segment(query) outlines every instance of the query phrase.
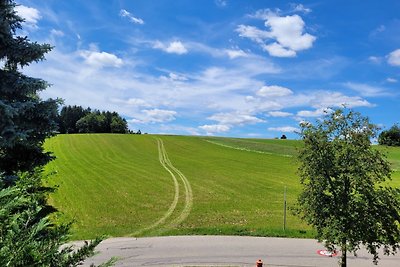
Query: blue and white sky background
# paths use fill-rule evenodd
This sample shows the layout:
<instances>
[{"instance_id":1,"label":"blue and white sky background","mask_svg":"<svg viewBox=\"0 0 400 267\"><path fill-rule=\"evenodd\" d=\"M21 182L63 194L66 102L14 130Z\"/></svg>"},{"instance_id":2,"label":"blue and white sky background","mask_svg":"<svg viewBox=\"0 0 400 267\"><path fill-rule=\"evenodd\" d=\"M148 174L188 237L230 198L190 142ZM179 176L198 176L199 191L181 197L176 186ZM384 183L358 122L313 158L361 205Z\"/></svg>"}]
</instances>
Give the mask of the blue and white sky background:
<instances>
[{"instance_id":1,"label":"blue and white sky background","mask_svg":"<svg viewBox=\"0 0 400 267\"><path fill-rule=\"evenodd\" d=\"M24 73L47 80L52 86L42 93L43 98L62 97L67 105L79 105L104 110L116 111L126 118L131 129L151 133L271 138L285 134L290 138L297 138L296 132L300 121L317 119L328 109L345 105L362 113L384 129L400 121L400 0L307 1L297 2L273 0L101 0L19 0L18 14L26 19L20 34L29 36L32 41L49 43L55 47L46 57L46 61L25 68Z\"/></svg>"}]
</instances>

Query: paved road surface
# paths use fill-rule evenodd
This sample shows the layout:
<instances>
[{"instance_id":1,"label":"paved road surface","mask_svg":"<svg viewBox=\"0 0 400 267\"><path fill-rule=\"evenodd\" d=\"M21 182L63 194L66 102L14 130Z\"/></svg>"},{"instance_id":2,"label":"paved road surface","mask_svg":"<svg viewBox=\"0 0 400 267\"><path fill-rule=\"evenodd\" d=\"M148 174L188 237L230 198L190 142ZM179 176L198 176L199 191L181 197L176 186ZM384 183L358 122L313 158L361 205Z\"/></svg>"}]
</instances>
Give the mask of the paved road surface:
<instances>
[{"instance_id":1,"label":"paved road surface","mask_svg":"<svg viewBox=\"0 0 400 267\"><path fill-rule=\"evenodd\" d=\"M315 240L305 239L295 239L227 236L175 236L173 237L131 238L113 238L103 241L97 248L101 252L85 262L84 266L88 266L92 263L98 264L107 260L114 256L120 259L114 266L255 266L256 259L262 259L265 266L279 266L302 267L319 266L324 267L337 266L338 257L319 256L316 251L324 247ZM361 251L357 258L351 255L348 260L348 267L362 267L373 266L371 258L365 251ZM400 267L400 255L393 256L382 256L378 266L387 267Z\"/></svg>"}]
</instances>

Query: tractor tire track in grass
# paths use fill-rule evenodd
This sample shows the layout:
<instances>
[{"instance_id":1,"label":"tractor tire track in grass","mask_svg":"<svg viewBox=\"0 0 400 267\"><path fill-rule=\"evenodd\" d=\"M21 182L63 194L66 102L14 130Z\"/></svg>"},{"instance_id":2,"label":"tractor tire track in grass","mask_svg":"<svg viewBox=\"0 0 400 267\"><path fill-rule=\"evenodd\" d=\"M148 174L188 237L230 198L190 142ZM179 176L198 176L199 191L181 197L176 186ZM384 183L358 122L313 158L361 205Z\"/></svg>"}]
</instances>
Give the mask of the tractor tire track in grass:
<instances>
[{"instance_id":1,"label":"tractor tire track in grass","mask_svg":"<svg viewBox=\"0 0 400 267\"><path fill-rule=\"evenodd\" d=\"M157 138L157 142L159 155L159 162L163 167L171 176L173 180L175 189L174 198L169 208L165 214L157 221L149 226L134 233L133 235L138 235L162 225L165 224L165 227L161 227L166 230L177 226L186 219L190 212L192 206L193 200L193 196L191 187L189 182L182 172L173 166L168 156L162 140L159 138ZM177 205L179 201L180 191L180 184L177 178L178 175L184 187L185 191L185 200L184 207L179 216L174 219L170 222L166 222L168 218L172 216L176 210Z\"/></svg>"},{"instance_id":2,"label":"tractor tire track in grass","mask_svg":"<svg viewBox=\"0 0 400 267\"><path fill-rule=\"evenodd\" d=\"M162 147L165 162L180 178L184 186L185 190L185 205L179 217L178 217L172 221L169 225L171 227L175 227L177 226L187 218L191 210L193 203L193 195L191 186L188 180L184 174L179 170L175 167L172 164L165 149L164 145L161 139L159 139L161 142L161 149Z\"/></svg>"}]
</instances>

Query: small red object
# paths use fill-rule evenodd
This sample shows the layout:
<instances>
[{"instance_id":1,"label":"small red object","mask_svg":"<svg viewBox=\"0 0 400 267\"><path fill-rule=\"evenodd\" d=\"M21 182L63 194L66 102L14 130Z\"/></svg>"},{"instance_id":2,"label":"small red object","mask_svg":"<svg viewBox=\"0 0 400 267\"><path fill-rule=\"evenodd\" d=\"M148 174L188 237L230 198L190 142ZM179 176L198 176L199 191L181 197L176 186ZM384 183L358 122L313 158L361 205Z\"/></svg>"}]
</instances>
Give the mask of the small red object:
<instances>
[{"instance_id":1,"label":"small red object","mask_svg":"<svg viewBox=\"0 0 400 267\"><path fill-rule=\"evenodd\" d=\"M256 267L263 267L263 263L261 259L260 259L256 261Z\"/></svg>"},{"instance_id":2,"label":"small red object","mask_svg":"<svg viewBox=\"0 0 400 267\"><path fill-rule=\"evenodd\" d=\"M317 250L317 254L322 255L320 256L334 257L338 255L336 254L338 254L336 250L332 251L324 250Z\"/></svg>"}]
</instances>

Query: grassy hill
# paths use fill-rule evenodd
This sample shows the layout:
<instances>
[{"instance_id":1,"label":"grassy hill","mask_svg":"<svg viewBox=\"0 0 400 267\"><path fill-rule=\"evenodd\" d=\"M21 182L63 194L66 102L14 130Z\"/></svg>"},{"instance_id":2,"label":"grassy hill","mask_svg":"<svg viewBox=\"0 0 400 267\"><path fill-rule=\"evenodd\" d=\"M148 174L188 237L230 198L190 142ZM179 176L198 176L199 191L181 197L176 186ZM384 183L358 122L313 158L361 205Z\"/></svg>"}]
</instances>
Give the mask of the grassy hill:
<instances>
[{"instance_id":1,"label":"grassy hill","mask_svg":"<svg viewBox=\"0 0 400 267\"><path fill-rule=\"evenodd\" d=\"M56 173L50 177L49 183L59 185L59 189L52 197L52 203L64 213L61 220L75 220L73 238L77 239L93 237L100 234L115 236L139 236L193 234L221 234L283 236L312 236L312 231L288 211L287 230L283 232L283 193L286 186L288 206L292 207L300 190L298 179L296 173L296 147L301 146L301 142L290 140L242 139L228 138L175 136L133 135L91 134L89 135L60 135L48 140L45 145L48 150L54 152L58 158L47 166L47 171ZM400 149L389 149L389 157L394 167L400 166ZM400 186L400 173L395 171L393 183Z\"/></svg>"}]
</instances>

